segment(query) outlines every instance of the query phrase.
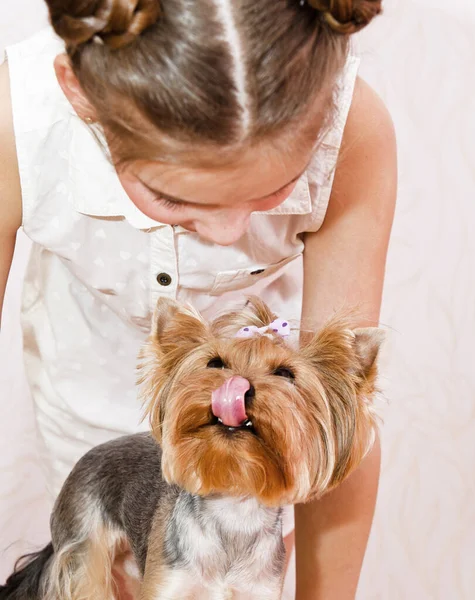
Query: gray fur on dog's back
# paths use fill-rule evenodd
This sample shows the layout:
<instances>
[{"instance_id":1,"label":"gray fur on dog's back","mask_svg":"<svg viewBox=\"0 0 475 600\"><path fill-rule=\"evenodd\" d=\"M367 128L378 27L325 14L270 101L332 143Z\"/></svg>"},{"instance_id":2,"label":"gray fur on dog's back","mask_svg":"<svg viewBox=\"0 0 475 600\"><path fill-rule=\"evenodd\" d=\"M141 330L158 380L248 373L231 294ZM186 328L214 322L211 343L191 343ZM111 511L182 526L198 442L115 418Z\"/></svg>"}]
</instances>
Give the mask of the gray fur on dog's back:
<instances>
[{"instance_id":1,"label":"gray fur on dog's back","mask_svg":"<svg viewBox=\"0 0 475 600\"><path fill-rule=\"evenodd\" d=\"M173 501L181 491L175 486L171 486L164 482L161 473L161 450L150 434L144 433L119 438L96 447L89 451L76 465L66 481L56 503L51 522L53 543L56 548L74 538L82 526L78 521L85 512L90 513L92 504L96 501L103 520L106 524L125 531L142 574L145 568L148 541L153 519L159 500L167 498Z\"/></svg>"}]
</instances>

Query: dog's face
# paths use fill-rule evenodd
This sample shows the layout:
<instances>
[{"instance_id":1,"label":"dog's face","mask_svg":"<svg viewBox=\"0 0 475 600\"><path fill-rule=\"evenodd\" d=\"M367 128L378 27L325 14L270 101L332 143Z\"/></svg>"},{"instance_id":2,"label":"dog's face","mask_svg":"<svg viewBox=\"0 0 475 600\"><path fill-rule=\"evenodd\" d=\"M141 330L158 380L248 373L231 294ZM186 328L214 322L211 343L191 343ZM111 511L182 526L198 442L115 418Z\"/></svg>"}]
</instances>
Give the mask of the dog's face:
<instances>
[{"instance_id":1,"label":"dog's face","mask_svg":"<svg viewBox=\"0 0 475 600\"><path fill-rule=\"evenodd\" d=\"M350 330L337 322L331 323L298 351L292 348L277 334L271 331L246 338L235 338L236 333L244 326L267 326L276 318L261 301L253 299L244 311L229 314L208 325L196 314L169 300L163 299L158 302L152 333L142 352L139 370L139 381L154 435L161 444L163 452L162 466L165 478L194 494L205 495L220 493L239 496L253 496L266 505L280 505L305 501L312 497L317 497L341 482L361 461L374 439L375 422L371 407L376 371L375 362L382 336L379 329Z\"/></svg>"}]
</instances>

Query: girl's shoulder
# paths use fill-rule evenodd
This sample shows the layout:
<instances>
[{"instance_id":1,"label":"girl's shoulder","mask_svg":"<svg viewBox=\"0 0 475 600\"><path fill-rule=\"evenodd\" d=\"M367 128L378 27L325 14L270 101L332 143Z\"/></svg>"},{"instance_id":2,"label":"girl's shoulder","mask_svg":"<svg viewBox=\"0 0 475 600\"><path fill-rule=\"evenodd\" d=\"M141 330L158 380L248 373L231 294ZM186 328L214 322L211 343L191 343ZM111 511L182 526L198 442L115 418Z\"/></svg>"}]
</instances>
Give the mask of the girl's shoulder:
<instances>
[{"instance_id":1,"label":"girl's shoulder","mask_svg":"<svg viewBox=\"0 0 475 600\"><path fill-rule=\"evenodd\" d=\"M57 37L52 28L48 27L22 42L6 47L6 62L9 70L11 102L16 135L35 130L44 130L70 114L71 108L58 83L54 68L54 61L57 56L64 52L64 45L61 39Z\"/></svg>"},{"instance_id":2,"label":"girl's shoulder","mask_svg":"<svg viewBox=\"0 0 475 600\"><path fill-rule=\"evenodd\" d=\"M390 114L382 100L372 88L363 79L357 79L353 98L347 119L335 172L333 189L326 217L326 240L340 240L345 237L360 241L364 240L376 250L378 241L382 248L388 241L394 213L397 191L397 150L395 130ZM385 250L378 255L378 260L385 256Z\"/></svg>"},{"instance_id":3,"label":"girl's shoulder","mask_svg":"<svg viewBox=\"0 0 475 600\"><path fill-rule=\"evenodd\" d=\"M51 26L46 26L29 37L6 47L6 52L7 56L12 52L13 52L24 57L37 57L43 54L50 54L54 56L61 52L64 52L64 42L55 33Z\"/></svg>"},{"instance_id":4,"label":"girl's shoulder","mask_svg":"<svg viewBox=\"0 0 475 600\"><path fill-rule=\"evenodd\" d=\"M12 109L10 95L10 80L7 66L4 62L0 67L0 235L15 233L21 224L21 195L19 179L19 170L16 155Z\"/></svg>"},{"instance_id":5,"label":"girl's shoulder","mask_svg":"<svg viewBox=\"0 0 475 600\"><path fill-rule=\"evenodd\" d=\"M312 212L308 221L305 226L307 232L316 231L321 227L325 218L334 183L334 179L340 158L346 127L352 106L357 85L360 60L356 56L348 55L345 65L336 82L333 95L332 112L328 124L317 139L314 151L306 172L312 204Z\"/></svg>"},{"instance_id":6,"label":"girl's shoulder","mask_svg":"<svg viewBox=\"0 0 475 600\"><path fill-rule=\"evenodd\" d=\"M42 206L47 203L48 193L52 186L58 185L68 177L68 157L71 140L74 136L75 121L73 108L64 95L56 77L54 62L56 57L64 51L64 45L50 27L28 39L6 48L6 66L8 70L10 111L14 129L14 144L21 184L22 222L24 228L28 226L40 205L47 210L51 210L50 206Z\"/></svg>"},{"instance_id":7,"label":"girl's shoulder","mask_svg":"<svg viewBox=\"0 0 475 600\"><path fill-rule=\"evenodd\" d=\"M9 88L8 69L4 63L0 67L0 317L2 310L2 306L7 277L9 272L15 244L16 233L21 224L22 216L21 196L18 164L16 159L16 155Z\"/></svg>"}]
</instances>

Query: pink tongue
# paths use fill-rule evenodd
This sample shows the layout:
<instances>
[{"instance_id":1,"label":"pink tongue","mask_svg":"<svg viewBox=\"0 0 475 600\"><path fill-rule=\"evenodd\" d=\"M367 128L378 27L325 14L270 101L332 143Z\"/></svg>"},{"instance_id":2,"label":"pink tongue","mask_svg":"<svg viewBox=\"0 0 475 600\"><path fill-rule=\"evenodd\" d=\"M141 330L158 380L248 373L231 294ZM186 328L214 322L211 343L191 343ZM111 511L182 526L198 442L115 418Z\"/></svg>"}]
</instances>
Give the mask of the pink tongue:
<instances>
[{"instance_id":1,"label":"pink tongue","mask_svg":"<svg viewBox=\"0 0 475 600\"><path fill-rule=\"evenodd\" d=\"M223 424L232 427L239 427L247 418L245 410L245 394L250 388L250 384L247 379L239 376L234 376L229 379L220 387L212 393L212 411L215 416L220 419Z\"/></svg>"}]
</instances>

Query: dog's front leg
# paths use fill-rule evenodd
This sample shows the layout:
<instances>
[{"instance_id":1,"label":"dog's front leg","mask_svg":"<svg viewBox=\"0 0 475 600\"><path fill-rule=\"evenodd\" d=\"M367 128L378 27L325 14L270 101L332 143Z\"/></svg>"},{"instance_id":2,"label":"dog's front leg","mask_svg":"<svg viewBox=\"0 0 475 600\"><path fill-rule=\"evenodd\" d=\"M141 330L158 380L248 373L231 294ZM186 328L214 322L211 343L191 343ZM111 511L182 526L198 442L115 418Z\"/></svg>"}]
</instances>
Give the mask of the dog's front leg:
<instances>
[{"instance_id":1,"label":"dog's front leg","mask_svg":"<svg viewBox=\"0 0 475 600\"><path fill-rule=\"evenodd\" d=\"M259 600L281 600L283 585L281 581L276 581L274 582L268 582L262 585L256 585L252 591L247 591L235 590L232 596L232 600L255 600L259 597Z\"/></svg>"},{"instance_id":2,"label":"dog's front leg","mask_svg":"<svg viewBox=\"0 0 475 600\"><path fill-rule=\"evenodd\" d=\"M162 566L156 569L147 569L144 578L140 596L140 600L195 600L197 597L197 582L190 576L189 572L179 569L172 569L165 566Z\"/></svg>"},{"instance_id":3,"label":"dog's front leg","mask_svg":"<svg viewBox=\"0 0 475 600\"><path fill-rule=\"evenodd\" d=\"M236 592L231 596L232 600L256 600L257 597L260 600L281 600L282 592L280 588L278 590L277 588L273 590L267 590L261 594L262 593L250 593Z\"/></svg>"},{"instance_id":4,"label":"dog's front leg","mask_svg":"<svg viewBox=\"0 0 475 600\"><path fill-rule=\"evenodd\" d=\"M206 591L206 600L234 600L235 597L232 588L208 588Z\"/></svg>"},{"instance_id":5,"label":"dog's front leg","mask_svg":"<svg viewBox=\"0 0 475 600\"><path fill-rule=\"evenodd\" d=\"M140 600L195 600L199 586L196 577L194 577L178 563L172 564L164 558L167 554L165 550L163 541L166 537L165 530L165 524L168 519L163 517L171 514L174 505L170 505L167 512L164 507L156 515L149 538L148 550L140 596Z\"/></svg>"}]
</instances>

